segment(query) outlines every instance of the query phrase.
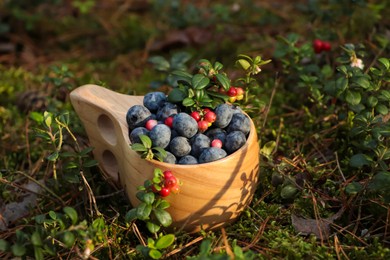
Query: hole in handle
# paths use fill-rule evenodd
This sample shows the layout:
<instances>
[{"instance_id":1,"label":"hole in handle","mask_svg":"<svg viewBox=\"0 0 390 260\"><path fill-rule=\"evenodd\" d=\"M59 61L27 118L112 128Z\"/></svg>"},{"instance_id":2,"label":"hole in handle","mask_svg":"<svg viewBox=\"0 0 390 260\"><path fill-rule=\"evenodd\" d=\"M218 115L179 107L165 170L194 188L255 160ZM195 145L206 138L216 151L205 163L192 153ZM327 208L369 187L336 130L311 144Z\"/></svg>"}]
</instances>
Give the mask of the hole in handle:
<instances>
[{"instance_id":1,"label":"hole in handle","mask_svg":"<svg viewBox=\"0 0 390 260\"><path fill-rule=\"evenodd\" d=\"M110 144L110 145L115 146L117 142L117 138L115 133L115 129L113 121L107 116L107 115L103 114L98 117L97 123L99 131L103 139Z\"/></svg>"},{"instance_id":2,"label":"hole in handle","mask_svg":"<svg viewBox=\"0 0 390 260\"><path fill-rule=\"evenodd\" d=\"M103 164L102 166L105 171L108 175L112 177L114 182L118 182L119 180L119 168L117 160L115 156L111 151L107 150L105 150L104 152L103 150L102 157Z\"/></svg>"}]
</instances>

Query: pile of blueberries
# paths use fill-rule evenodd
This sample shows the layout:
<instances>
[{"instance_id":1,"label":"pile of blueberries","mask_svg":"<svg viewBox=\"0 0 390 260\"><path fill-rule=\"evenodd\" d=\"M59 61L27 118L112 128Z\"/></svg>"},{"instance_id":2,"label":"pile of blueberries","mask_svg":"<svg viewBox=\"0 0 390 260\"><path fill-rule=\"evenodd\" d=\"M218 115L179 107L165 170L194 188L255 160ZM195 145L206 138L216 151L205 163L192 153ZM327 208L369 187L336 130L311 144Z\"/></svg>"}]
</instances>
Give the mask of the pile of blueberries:
<instances>
[{"instance_id":1,"label":"pile of blueberries","mask_svg":"<svg viewBox=\"0 0 390 260\"><path fill-rule=\"evenodd\" d=\"M163 162L174 164L197 164L215 161L223 158L239 149L246 143L246 139L249 135L251 123L249 117L238 107L225 103L218 105L213 111L207 108L200 111L195 111L190 114L186 113L184 108L179 105L168 102L166 95L162 92L150 92L144 96L143 105L135 105L130 107L126 115L126 119L129 130L129 136L131 143L142 143L138 135L148 135L152 142L152 147L160 147L166 150L167 154Z\"/></svg>"}]
</instances>

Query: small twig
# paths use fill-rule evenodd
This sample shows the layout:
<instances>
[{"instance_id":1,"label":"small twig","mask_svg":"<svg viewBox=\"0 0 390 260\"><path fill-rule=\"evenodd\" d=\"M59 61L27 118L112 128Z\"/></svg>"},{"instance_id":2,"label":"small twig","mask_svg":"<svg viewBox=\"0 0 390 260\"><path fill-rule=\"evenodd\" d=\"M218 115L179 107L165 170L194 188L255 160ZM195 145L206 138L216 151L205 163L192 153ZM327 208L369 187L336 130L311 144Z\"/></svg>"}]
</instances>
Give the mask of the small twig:
<instances>
[{"instance_id":1,"label":"small twig","mask_svg":"<svg viewBox=\"0 0 390 260\"><path fill-rule=\"evenodd\" d=\"M346 182L346 179L341 169L339 162L338 155L337 151L333 154L335 154L337 166L338 169L340 174L341 174L343 181Z\"/></svg>"},{"instance_id":2,"label":"small twig","mask_svg":"<svg viewBox=\"0 0 390 260\"><path fill-rule=\"evenodd\" d=\"M88 194L91 205L92 204L95 209L96 213L98 216L102 215L98 209L95 197L94 196L93 192L89 184L84 175L82 170L80 170L80 174L87 189ZM93 215L92 208L91 209L91 215Z\"/></svg>"},{"instance_id":3,"label":"small twig","mask_svg":"<svg viewBox=\"0 0 390 260\"><path fill-rule=\"evenodd\" d=\"M95 196L95 199L103 199L111 197L123 192L125 190L121 189L119 190L109 194L103 195Z\"/></svg>"},{"instance_id":4,"label":"small twig","mask_svg":"<svg viewBox=\"0 0 390 260\"><path fill-rule=\"evenodd\" d=\"M234 259L234 254L228 242L228 241L225 229L223 227L221 230L223 242L225 246L226 253L233 259Z\"/></svg>"},{"instance_id":5,"label":"small twig","mask_svg":"<svg viewBox=\"0 0 390 260\"><path fill-rule=\"evenodd\" d=\"M205 238L202 236L200 236L196 238L190 242L180 248L175 249L170 252L165 256L168 257L180 252L181 251L186 248L196 243L198 243L198 242L203 240Z\"/></svg>"},{"instance_id":6,"label":"small twig","mask_svg":"<svg viewBox=\"0 0 390 260\"><path fill-rule=\"evenodd\" d=\"M279 81L278 75L276 75L275 83L273 88L272 91L270 99L269 104L266 109L265 111L265 115L263 123L263 127L262 127L264 130L265 124L266 124L268 115L273 101L274 96L276 92L277 86L278 88L279 83L280 79Z\"/></svg>"},{"instance_id":7,"label":"small twig","mask_svg":"<svg viewBox=\"0 0 390 260\"><path fill-rule=\"evenodd\" d=\"M27 174L23 172L19 171L15 172L18 173L22 175L38 185L39 186L48 192L53 196L60 201L62 205L65 205L65 202L60 198L62 197L60 197L51 190L41 183Z\"/></svg>"}]
</instances>

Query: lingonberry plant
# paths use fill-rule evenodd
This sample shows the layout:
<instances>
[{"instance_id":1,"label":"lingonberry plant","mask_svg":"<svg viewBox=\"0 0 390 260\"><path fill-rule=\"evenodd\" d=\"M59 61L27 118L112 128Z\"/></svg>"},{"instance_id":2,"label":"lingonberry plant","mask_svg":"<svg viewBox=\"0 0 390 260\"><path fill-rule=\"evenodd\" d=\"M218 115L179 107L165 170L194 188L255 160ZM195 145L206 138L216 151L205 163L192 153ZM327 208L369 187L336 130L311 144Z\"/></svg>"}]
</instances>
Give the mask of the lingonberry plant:
<instances>
[{"instance_id":1,"label":"lingonberry plant","mask_svg":"<svg viewBox=\"0 0 390 260\"><path fill-rule=\"evenodd\" d=\"M161 251L169 247L174 242L175 238L174 234L167 234L159 233L161 227L169 227L172 223L172 219L170 215L166 210L171 205L163 198L168 196L171 193L178 193L180 184L178 180L171 171L167 170L162 173L162 169L154 168L154 177L150 180L146 180L143 186L139 187L136 195L141 203L136 207L127 212L125 217L127 222L138 220L144 221L148 230L153 234L155 239L148 237L147 246L143 246L141 245L137 246L137 250L147 257L150 257L154 259L162 258L163 254Z\"/></svg>"},{"instance_id":2,"label":"lingonberry plant","mask_svg":"<svg viewBox=\"0 0 390 260\"><path fill-rule=\"evenodd\" d=\"M149 136L141 134L141 135L137 136L141 139L141 143L135 143L131 144L131 149L141 154L141 157L148 160L157 159L161 161L166 157L166 152L163 148L156 146L157 147L152 147L152 142Z\"/></svg>"}]
</instances>

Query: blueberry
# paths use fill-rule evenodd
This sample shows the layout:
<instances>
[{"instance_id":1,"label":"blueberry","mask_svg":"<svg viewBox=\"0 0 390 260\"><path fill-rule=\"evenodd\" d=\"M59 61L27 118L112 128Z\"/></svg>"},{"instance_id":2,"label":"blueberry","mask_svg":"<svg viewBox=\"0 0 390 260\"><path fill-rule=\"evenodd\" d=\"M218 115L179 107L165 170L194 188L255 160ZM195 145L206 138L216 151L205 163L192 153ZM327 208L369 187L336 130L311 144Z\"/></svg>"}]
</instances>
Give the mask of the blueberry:
<instances>
[{"instance_id":1,"label":"blueberry","mask_svg":"<svg viewBox=\"0 0 390 260\"><path fill-rule=\"evenodd\" d=\"M190 154L191 150L191 146L187 138L180 136L173 138L169 146L171 153L175 155L177 157L182 157L186 155Z\"/></svg>"},{"instance_id":2,"label":"blueberry","mask_svg":"<svg viewBox=\"0 0 390 260\"><path fill-rule=\"evenodd\" d=\"M158 109L157 114L157 119L160 121L164 122L166 118L167 118L172 115L178 114L179 113L179 109L177 106L177 105L167 102L162 106L162 107Z\"/></svg>"},{"instance_id":3,"label":"blueberry","mask_svg":"<svg viewBox=\"0 0 390 260\"><path fill-rule=\"evenodd\" d=\"M195 119L193 118L189 115L185 113L179 113L174 117L173 122L173 129L176 130L179 135L189 138L193 137L196 134L198 130L198 125Z\"/></svg>"},{"instance_id":4,"label":"blueberry","mask_svg":"<svg viewBox=\"0 0 390 260\"><path fill-rule=\"evenodd\" d=\"M157 147L166 148L169 144L171 135L171 131L169 127L164 124L158 124L149 132L149 136L151 140L154 147L159 146Z\"/></svg>"},{"instance_id":5,"label":"blueberry","mask_svg":"<svg viewBox=\"0 0 390 260\"><path fill-rule=\"evenodd\" d=\"M211 147L203 150L199 157L199 163L205 163L215 161L223 158L227 156L227 155L226 151L220 148L212 147Z\"/></svg>"},{"instance_id":6,"label":"blueberry","mask_svg":"<svg viewBox=\"0 0 390 260\"><path fill-rule=\"evenodd\" d=\"M166 150L166 154L167 154L163 161L164 162L172 164L176 164L177 160L175 156L171 153L167 151Z\"/></svg>"},{"instance_id":7,"label":"blueberry","mask_svg":"<svg viewBox=\"0 0 390 260\"><path fill-rule=\"evenodd\" d=\"M191 155L196 156L194 157L199 157L199 156L204 149L210 147L210 138L207 136L203 134L196 134L195 136L191 138L191 144L192 142L191 149Z\"/></svg>"},{"instance_id":8,"label":"blueberry","mask_svg":"<svg viewBox=\"0 0 390 260\"><path fill-rule=\"evenodd\" d=\"M190 155L186 155L179 159L178 164L185 165L189 165L198 164L198 161L194 156Z\"/></svg>"},{"instance_id":9,"label":"blueberry","mask_svg":"<svg viewBox=\"0 0 390 260\"><path fill-rule=\"evenodd\" d=\"M227 132L229 133L235 131L240 131L244 133L246 136L250 131L251 125L250 120L245 114L239 113L234 113L231 121L227 128Z\"/></svg>"},{"instance_id":10,"label":"blueberry","mask_svg":"<svg viewBox=\"0 0 390 260\"><path fill-rule=\"evenodd\" d=\"M215 139L217 139L221 140L222 143L225 143L226 135L227 135L226 131L220 128L213 128L209 130L204 133L209 137L211 141Z\"/></svg>"},{"instance_id":11,"label":"blueberry","mask_svg":"<svg viewBox=\"0 0 390 260\"><path fill-rule=\"evenodd\" d=\"M142 143L139 137L139 135L147 135L149 134L149 130L148 130L144 127L138 127L134 129L130 132L130 133L129 137L132 144L137 143Z\"/></svg>"},{"instance_id":12,"label":"blueberry","mask_svg":"<svg viewBox=\"0 0 390 260\"><path fill-rule=\"evenodd\" d=\"M238 106L233 105L231 108L232 108L233 115L234 114L239 113L243 113L243 110Z\"/></svg>"},{"instance_id":13,"label":"blueberry","mask_svg":"<svg viewBox=\"0 0 390 260\"><path fill-rule=\"evenodd\" d=\"M143 105L147 108L152 112L158 111L157 110L161 107L162 107L167 100L167 99L166 95L162 92L150 92L144 96L143 103Z\"/></svg>"},{"instance_id":14,"label":"blueberry","mask_svg":"<svg viewBox=\"0 0 390 260\"><path fill-rule=\"evenodd\" d=\"M216 116L216 121L214 122L214 126L221 128L225 128L230 122L232 118L233 114L233 112L231 106L227 104L221 104L217 106L214 112L215 112Z\"/></svg>"},{"instance_id":15,"label":"blueberry","mask_svg":"<svg viewBox=\"0 0 390 260\"><path fill-rule=\"evenodd\" d=\"M126 115L126 119L129 129L132 130L137 127L142 126L146 123L146 122L151 116L151 112L145 107L141 105L135 105L131 107L130 107Z\"/></svg>"},{"instance_id":16,"label":"blueberry","mask_svg":"<svg viewBox=\"0 0 390 260\"><path fill-rule=\"evenodd\" d=\"M226 151L230 154L236 151L242 147L246 142L245 134L243 132L239 131L233 131L226 136L225 147Z\"/></svg>"}]
</instances>

